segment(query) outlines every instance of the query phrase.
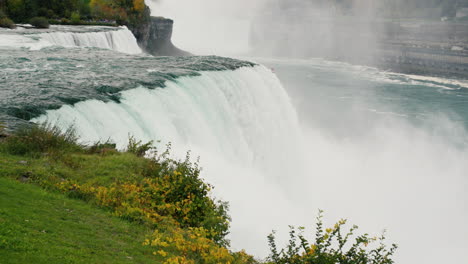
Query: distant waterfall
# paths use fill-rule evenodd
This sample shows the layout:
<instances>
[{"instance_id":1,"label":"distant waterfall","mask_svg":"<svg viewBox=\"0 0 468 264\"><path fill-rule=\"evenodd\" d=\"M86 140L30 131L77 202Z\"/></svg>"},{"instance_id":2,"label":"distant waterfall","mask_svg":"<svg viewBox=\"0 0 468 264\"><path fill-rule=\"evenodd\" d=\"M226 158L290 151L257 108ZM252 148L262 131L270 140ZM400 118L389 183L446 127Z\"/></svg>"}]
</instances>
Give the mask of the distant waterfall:
<instances>
[{"instance_id":1,"label":"distant waterfall","mask_svg":"<svg viewBox=\"0 0 468 264\"><path fill-rule=\"evenodd\" d=\"M94 47L113 50L124 53L133 54L138 54L143 52L138 45L134 35L125 27L123 27L118 30L114 30L103 32L88 32L84 33L62 32L54 32L39 34L41 40L47 42L51 45L55 46L72 47Z\"/></svg>"}]
</instances>

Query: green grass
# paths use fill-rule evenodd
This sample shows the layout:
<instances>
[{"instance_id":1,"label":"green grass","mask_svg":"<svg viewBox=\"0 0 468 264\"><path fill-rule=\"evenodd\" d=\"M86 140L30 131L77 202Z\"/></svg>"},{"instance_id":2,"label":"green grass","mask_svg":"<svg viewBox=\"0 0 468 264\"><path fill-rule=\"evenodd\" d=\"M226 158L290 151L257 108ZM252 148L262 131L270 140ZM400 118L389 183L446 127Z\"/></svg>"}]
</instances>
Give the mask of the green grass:
<instances>
[{"instance_id":1,"label":"green grass","mask_svg":"<svg viewBox=\"0 0 468 264\"><path fill-rule=\"evenodd\" d=\"M226 204L212 201L209 195L209 185L200 180L198 164L191 163L188 156L184 162L166 158L167 151L151 159L145 158L145 154L152 146L130 138L127 152L117 152L114 144L104 143L88 147L79 145L72 129L62 132L56 127L46 125L21 128L6 138L0 138L0 264L5 259L13 263L159 263L172 263L179 258L186 258L194 263L229 263L248 263L245 256L230 252L221 246L228 244L225 238L229 225ZM156 244L165 239L168 243ZM156 242L144 243L149 239Z\"/></svg>"},{"instance_id":2,"label":"green grass","mask_svg":"<svg viewBox=\"0 0 468 264\"><path fill-rule=\"evenodd\" d=\"M142 177L139 172L142 172L149 161L129 153L115 153L108 155L91 155L83 153L67 154L57 159L47 156L39 158L30 158L26 156L20 156L5 154L0 152L0 176L7 177L19 178L23 175L31 176L38 180L47 181L55 181L59 178L63 178L93 185L103 185L107 186L116 181L127 181Z\"/></svg>"},{"instance_id":3,"label":"green grass","mask_svg":"<svg viewBox=\"0 0 468 264\"><path fill-rule=\"evenodd\" d=\"M61 194L48 192L35 185L26 184L10 179L0 177L0 255L1 263L151 263L158 263L150 248L140 246L149 230L143 226L123 220L113 216L109 213L98 209L82 201L68 198ZM5 168L2 163L1 168Z\"/></svg>"}]
</instances>

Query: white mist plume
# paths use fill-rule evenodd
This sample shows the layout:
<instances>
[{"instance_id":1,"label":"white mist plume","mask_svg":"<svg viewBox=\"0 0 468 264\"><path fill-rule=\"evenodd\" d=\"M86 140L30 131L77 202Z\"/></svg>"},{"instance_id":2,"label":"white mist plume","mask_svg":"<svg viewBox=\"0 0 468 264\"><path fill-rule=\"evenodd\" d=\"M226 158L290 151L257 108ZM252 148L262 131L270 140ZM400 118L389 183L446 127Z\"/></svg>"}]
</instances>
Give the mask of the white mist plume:
<instances>
[{"instance_id":1,"label":"white mist plume","mask_svg":"<svg viewBox=\"0 0 468 264\"><path fill-rule=\"evenodd\" d=\"M268 0L257 13L252 22L250 37L250 44L253 54L264 56L274 56L304 58L317 57L353 61L372 61L377 56L377 37L382 31L381 25L375 22L377 9L373 1L329 1L313 0L309 1L299 0Z\"/></svg>"},{"instance_id":2,"label":"white mist plume","mask_svg":"<svg viewBox=\"0 0 468 264\"><path fill-rule=\"evenodd\" d=\"M146 4L150 6L153 16L164 16L175 20L174 27L173 40L176 45L182 49L187 50L196 54L207 55L232 55L245 54L248 50L248 40L250 28L250 21L257 8L264 0L258 0L254 1L246 0L239 0L235 1L227 0L166 0L150 1L146 0Z\"/></svg>"}]
</instances>

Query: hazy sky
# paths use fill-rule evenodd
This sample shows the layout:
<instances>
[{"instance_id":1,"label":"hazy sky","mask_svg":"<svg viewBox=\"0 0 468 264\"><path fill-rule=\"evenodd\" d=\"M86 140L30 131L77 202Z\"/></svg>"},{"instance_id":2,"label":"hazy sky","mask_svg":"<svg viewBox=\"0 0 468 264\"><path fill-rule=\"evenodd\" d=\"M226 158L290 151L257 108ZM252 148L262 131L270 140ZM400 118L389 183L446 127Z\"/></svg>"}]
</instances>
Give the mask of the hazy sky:
<instances>
[{"instance_id":1,"label":"hazy sky","mask_svg":"<svg viewBox=\"0 0 468 264\"><path fill-rule=\"evenodd\" d=\"M248 35L250 31L250 22L253 15L264 0L199 0L195 1L191 0L162 0L154 1L146 0L147 4L150 6L153 16L162 16L174 19L175 22L174 27L173 40L174 44L181 48L197 54L201 54L208 55L212 54L223 55L234 55L244 53L248 50Z\"/></svg>"}]
</instances>

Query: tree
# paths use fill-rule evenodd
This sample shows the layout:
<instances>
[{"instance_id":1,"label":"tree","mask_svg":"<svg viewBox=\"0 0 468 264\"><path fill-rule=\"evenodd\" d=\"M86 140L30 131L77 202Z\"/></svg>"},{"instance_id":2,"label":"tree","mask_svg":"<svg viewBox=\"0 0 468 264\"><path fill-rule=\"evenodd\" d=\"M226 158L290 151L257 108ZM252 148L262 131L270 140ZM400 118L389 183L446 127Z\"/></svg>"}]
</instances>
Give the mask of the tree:
<instances>
[{"instance_id":1,"label":"tree","mask_svg":"<svg viewBox=\"0 0 468 264\"><path fill-rule=\"evenodd\" d=\"M138 12L140 13L144 11L145 7L145 3L144 0L133 0L133 9Z\"/></svg>"}]
</instances>

